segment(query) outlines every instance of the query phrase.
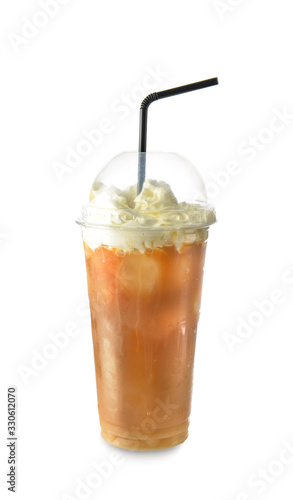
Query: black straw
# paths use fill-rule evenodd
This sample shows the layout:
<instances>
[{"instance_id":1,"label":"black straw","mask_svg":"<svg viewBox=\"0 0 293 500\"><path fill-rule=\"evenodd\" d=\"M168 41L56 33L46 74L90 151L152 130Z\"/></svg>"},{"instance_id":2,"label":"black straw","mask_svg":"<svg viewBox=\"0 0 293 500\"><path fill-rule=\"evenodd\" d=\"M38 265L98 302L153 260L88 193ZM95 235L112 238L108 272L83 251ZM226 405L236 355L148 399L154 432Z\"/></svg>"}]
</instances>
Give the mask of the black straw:
<instances>
[{"instance_id":1,"label":"black straw","mask_svg":"<svg viewBox=\"0 0 293 500\"><path fill-rule=\"evenodd\" d=\"M147 134L147 123L148 109L151 103L157 100L164 98L181 94L192 91L201 89L212 86L218 84L218 79L216 78L206 80L186 85L159 92L156 92L149 95L142 101L140 109L139 143L139 154L138 177L138 186L137 193L140 194L145 178L146 158Z\"/></svg>"}]
</instances>

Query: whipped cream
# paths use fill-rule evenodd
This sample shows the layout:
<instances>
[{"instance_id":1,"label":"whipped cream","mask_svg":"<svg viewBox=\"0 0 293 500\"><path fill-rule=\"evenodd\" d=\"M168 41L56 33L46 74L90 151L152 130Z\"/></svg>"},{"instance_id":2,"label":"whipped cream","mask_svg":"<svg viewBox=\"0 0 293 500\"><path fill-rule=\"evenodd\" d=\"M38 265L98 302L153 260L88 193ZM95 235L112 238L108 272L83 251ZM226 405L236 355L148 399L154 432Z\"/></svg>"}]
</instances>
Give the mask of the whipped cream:
<instances>
[{"instance_id":1,"label":"whipped cream","mask_svg":"<svg viewBox=\"0 0 293 500\"><path fill-rule=\"evenodd\" d=\"M143 253L147 250L157 247L162 247L166 245L175 245L178 250L186 243L205 240L207 236L208 226L217 221L213 207L196 203L178 202L169 185L165 181L145 180L141 193L137 196L137 185L130 186L124 190L120 190L114 186L108 186L100 182L95 182L90 193L90 203L83 207L81 223L83 227L83 240L93 249L102 245L126 252L136 251Z\"/></svg>"}]
</instances>

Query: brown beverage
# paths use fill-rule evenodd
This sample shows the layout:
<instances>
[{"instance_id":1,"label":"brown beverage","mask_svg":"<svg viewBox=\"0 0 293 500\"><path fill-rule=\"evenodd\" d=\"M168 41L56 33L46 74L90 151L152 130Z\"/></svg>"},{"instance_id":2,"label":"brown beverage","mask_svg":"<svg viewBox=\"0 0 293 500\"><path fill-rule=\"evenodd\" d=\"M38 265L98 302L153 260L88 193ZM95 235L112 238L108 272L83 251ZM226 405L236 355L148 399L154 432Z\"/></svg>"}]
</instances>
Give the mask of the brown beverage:
<instances>
[{"instance_id":1,"label":"brown beverage","mask_svg":"<svg viewBox=\"0 0 293 500\"><path fill-rule=\"evenodd\" d=\"M135 450L148 450L166 448L179 444L187 439L191 401L195 344L200 305L207 233L207 229L196 233L202 234L203 239L190 244L183 244L179 250L173 244L148 250L144 253L124 251L102 245L93 250L84 242L91 313L100 424L104 440L118 447Z\"/></svg>"},{"instance_id":2,"label":"brown beverage","mask_svg":"<svg viewBox=\"0 0 293 500\"><path fill-rule=\"evenodd\" d=\"M117 447L135 450L150 450L166 448L180 444L187 438L191 403L195 343L200 306L204 263L209 226L215 222L215 212L207 203L204 184L194 166L179 155L172 153L147 153L147 170L153 177L145 180L141 192L137 195L137 185L130 182L137 174L137 153L122 153L111 161L98 175L93 183L89 202L82 208L81 224L85 251L92 326L100 424L103 439ZM170 181L157 180L157 175Z\"/></svg>"},{"instance_id":3,"label":"brown beverage","mask_svg":"<svg viewBox=\"0 0 293 500\"><path fill-rule=\"evenodd\" d=\"M137 450L146 450L166 448L179 444L187 438L190 412L195 343L200 304L205 253L209 225L215 222L215 211L208 205L205 186L195 167L187 160L175 153L146 153L148 108L153 101L218 84L217 77L207 80L150 94L140 104L139 153L123 153L115 157L97 176L92 186L89 204L83 207L82 217L78 221L82 226L86 260L94 349L99 412L102 436L106 441L118 447Z\"/></svg>"}]
</instances>

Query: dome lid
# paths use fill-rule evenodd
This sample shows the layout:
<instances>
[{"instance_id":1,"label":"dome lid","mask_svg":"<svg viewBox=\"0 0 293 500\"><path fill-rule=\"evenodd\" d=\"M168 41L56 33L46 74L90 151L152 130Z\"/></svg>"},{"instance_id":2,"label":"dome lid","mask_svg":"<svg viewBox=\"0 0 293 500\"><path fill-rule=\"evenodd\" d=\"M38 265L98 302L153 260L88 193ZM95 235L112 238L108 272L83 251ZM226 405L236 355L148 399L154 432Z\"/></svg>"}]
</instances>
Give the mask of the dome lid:
<instances>
[{"instance_id":1,"label":"dome lid","mask_svg":"<svg viewBox=\"0 0 293 500\"><path fill-rule=\"evenodd\" d=\"M90 227L103 227L135 229L142 228L152 230L166 228L200 228L209 226L216 221L215 210L208 204L206 189L200 174L194 165L188 160L176 153L150 152L145 153L131 152L124 152L113 158L97 175L91 187L89 202L83 206L81 217L77 222L83 226ZM139 156L145 156L146 176L141 192L137 193L138 170Z\"/></svg>"}]
</instances>

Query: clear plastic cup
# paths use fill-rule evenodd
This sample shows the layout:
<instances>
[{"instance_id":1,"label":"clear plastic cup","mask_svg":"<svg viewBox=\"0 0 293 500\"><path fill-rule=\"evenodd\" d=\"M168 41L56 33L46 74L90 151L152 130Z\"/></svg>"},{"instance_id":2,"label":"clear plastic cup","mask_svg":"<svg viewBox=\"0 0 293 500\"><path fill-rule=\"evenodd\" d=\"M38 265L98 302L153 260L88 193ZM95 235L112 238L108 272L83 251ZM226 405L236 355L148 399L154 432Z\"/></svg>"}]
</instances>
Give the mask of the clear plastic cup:
<instances>
[{"instance_id":1,"label":"clear plastic cup","mask_svg":"<svg viewBox=\"0 0 293 500\"><path fill-rule=\"evenodd\" d=\"M80 222L84 244L91 314L100 424L103 439L114 446L134 450L151 450L171 447L181 443L187 438L191 405L195 345L200 306L205 255L209 227L215 220L214 210L207 203L205 188L199 173L191 163L175 153L146 153L147 179L167 182L180 205L176 204L172 198L162 201L158 193L146 192L151 198L151 203L144 207L143 191L135 208L130 200L125 210L124 199L129 195L133 201L136 179L138 153L123 153L111 161L99 174L93 184L89 203L83 207ZM101 194L97 205L95 194L98 190ZM115 207L109 206L112 192ZM126 187L132 185L131 189L125 192Z\"/></svg>"}]
</instances>

